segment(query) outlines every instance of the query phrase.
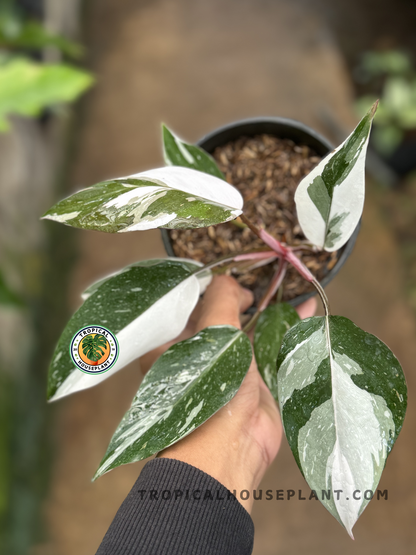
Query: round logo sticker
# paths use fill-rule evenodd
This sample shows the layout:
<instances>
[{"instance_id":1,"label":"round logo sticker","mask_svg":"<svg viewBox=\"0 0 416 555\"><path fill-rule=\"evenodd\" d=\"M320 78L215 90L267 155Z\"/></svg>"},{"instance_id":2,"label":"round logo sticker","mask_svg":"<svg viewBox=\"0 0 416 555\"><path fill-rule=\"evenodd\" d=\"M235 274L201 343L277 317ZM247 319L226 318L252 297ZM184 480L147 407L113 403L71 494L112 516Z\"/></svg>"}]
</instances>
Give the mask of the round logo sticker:
<instances>
[{"instance_id":1,"label":"round logo sticker","mask_svg":"<svg viewBox=\"0 0 416 555\"><path fill-rule=\"evenodd\" d=\"M117 339L113 333L105 327L93 325L84 327L75 334L70 345L70 356L75 365L83 372L89 374L100 374L109 370L116 363L119 353L119 345Z\"/></svg>"}]
</instances>

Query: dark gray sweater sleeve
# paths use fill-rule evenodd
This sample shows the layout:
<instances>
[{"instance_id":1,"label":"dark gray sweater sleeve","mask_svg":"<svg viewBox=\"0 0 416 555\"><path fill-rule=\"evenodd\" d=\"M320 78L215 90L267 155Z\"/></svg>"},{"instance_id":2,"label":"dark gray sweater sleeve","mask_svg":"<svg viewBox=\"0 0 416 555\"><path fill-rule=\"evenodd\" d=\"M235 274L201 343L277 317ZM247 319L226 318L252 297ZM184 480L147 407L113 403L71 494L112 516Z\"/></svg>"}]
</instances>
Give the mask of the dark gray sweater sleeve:
<instances>
[{"instance_id":1,"label":"dark gray sweater sleeve","mask_svg":"<svg viewBox=\"0 0 416 555\"><path fill-rule=\"evenodd\" d=\"M251 555L253 547L254 526L250 515L229 491L214 478L194 467L183 462L171 459L156 458L146 464L135 484L118 511L99 548L96 555L180 555Z\"/></svg>"}]
</instances>

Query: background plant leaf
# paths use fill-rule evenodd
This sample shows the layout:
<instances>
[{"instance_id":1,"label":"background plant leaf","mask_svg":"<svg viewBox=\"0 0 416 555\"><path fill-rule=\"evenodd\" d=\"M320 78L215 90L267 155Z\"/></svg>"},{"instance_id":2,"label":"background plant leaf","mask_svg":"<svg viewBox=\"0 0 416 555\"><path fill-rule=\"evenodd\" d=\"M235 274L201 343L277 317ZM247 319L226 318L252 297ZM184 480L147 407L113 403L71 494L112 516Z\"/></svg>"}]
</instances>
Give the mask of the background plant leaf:
<instances>
[{"instance_id":1,"label":"background plant leaf","mask_svg":"<svg viewBox=\"0 0 416 555\"><path fill-rule=\"evenodd\" d=\"M286 303L279 303L268 306L260 315L255 328L253 346L256 360L259 371L276 400L277 400L277 371L276 364L283 337L288 330L294 325L300 321L298 314L292 306Z\"/></svg>"},{"instance_id":2,"label":"background plant leaf","mask_svg":"<svg viewBox=\"0 0 416 555\"><path fill-rule=\"evenodd\" d=\"M252 358L252 352L249 339L242 331L230 326L213 326L203 330L193 337L174 345L159 358L146 375L130 408L122 420L113 437L94 479L120 465L142 460L176 442L183 438L204 422L235 396L249 368Z\"/></svg>"},{"instance_id":3,"label":"background plant leaf","mask_svg":"<svg viewBox=\"0 0 416 555\"><path fill-rule=\"evenodd\" d=\"M157 228L195 228L208 226L232 220L242 214L243 200L237 189L216 177L188 168L172 166L172 167L154 169L127 177L99 183L77 193L53 206L43 217L70 225L74 227L114 233Z\"/></svg>"},{"instance_id":4,"label":"background plant leaf","mask_svg":"<svg viewBox=\"0 0 416 555\"><path fill-rule=\"evenodd\" d=\"M178 336L184 329L191 313L208 281L206 275L200 280L191 274L201 266L193 261L170 259L155 259L136 263L90 287L84 303L72 317L65 328L59 340L50 365L48 380L48 399L55 400L64 396L96 385L109 377L135 359ZM117 337L119 345L119 356L114 366L107 372L97 375L90 375L82 372L74 366L69 353L70 343L73 337L82 327L95 325L107 327Z\"/></svg>"},{"instance_id":5,"label":"background plant leaf","mask_svg":"<svg viewBox=\"0 0 416 555\"><path fill-rule=\"evenodd\" d=\"M90 74L82 70L64 64L46 65L40 64L25 58L12 58L7 62L0 65L0 131L7 131L10 126L5 116L15 114L31 117L37 116L46 107L59 103L72 101L92 85L93 79Z\"/></svg>"},{"instance_id":6,"label":"background plant leaf","mask_svg":"<svg viewBox=\"0 0 416 555\"><path fill-rule=\"evenodd\" d=\"M278 397L285 433L297 463L308 484L331 514L343 525L352 537L352 528L369 501L363 498L366 490L376 491L386 460L401 430L407 405L407 391L405 379L400 364L387 346L374 336L363 331L346 318L338 316L308 318L298 323L287 332L283 340L277 363L278 371ZM331 490L331 499L322 499L322 490ZM360 499L354 499L354 491L360 491ZM339 500L333 492L337 490L342 490Z\"/></svg>"},{"instance_id":7,"label":"background plant leaf","mask_svg":"<svg viewBox=\"0 0 416 555\"><path fill-rule=\"evenodd\" d=\"M6 305L13 306L19 308L23 307L24 303L20 296L13 291L6 283L0 270L0 305Z\"/></svg>"},{"instance_id":8,"label":"background plant leaf","mask_svg":"<svg viewBox=\"0 0 416 555\"><path fill-rule=\"evenodd\" d=\"M299 222L304 233L308 240L318 247L331 252L339 249L346 243L353 233L362 215L365 191L365 157L373 118L377 107L376 102L363 118L352 133L339 147L320 162L300 183L295 194L295 200Z\"/></svg>"},{"instance_id":9,"label":"background plant leaf","mask_svg":"<svg viewBox=\"0 0 416 555\"><path fill-rule=\"evenodd\" d=\"M84 50L83 46L67 39L65 37L49 33L42 24L34 20L24 22L17 19L11 22L9 17L3 13L0 17L0 47L10 50L25 49L34 49L38 50L51 46L56 48L61 51L64 55L77 59L83 56Z\"/></svg>"},{"instance_id":10,"label":"background plant leaf","mask_svg":"<svg viewBox=\"0 0 416 555\"><path fill-rule=\"evenodd\" d=\"M224 174L223 174L212 156L198 146L186 143L173 134L165 125L162 125L162 130L164 157L166 164L173 166L180 166L190 168L204 172L219 178L225 180Z\"/></svg>"}]
</instances>

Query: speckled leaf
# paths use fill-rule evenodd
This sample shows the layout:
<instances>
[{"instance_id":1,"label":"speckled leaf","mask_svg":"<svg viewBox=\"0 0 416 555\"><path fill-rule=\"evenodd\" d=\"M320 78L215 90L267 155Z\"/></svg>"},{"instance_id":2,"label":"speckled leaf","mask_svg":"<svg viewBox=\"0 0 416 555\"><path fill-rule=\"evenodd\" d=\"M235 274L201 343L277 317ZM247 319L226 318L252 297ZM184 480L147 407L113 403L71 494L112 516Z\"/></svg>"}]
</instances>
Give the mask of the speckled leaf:
<instances>
[{"instance_id":1,"label":"speckled leaf","mask_svg":"<svg viewBox=\"0 0 416 555\"><path fill-rule=\"evenodd\" d=\"M212 156L198 146L186 143L173 134L165 125L162 125L163 142L164 156L166 164L173 166L179 166L191 168L217 177L224 180L225 178Z\"/></svg>"},{"instance_id":2,"label":"speckled leaf","mask_svg":"<svg viewBox=\"0 0 416 555\"><path fill-rule=\"evenodd\" d=\"M75 392L97 385L140 356L176 337L182 332L192 311L209 280L206 274L197 277L191 274L201 266L197 262L180 259L155 259L139 262L127 267L119 272L92 285L84 295L85 302L71 318L61 336L53 356L48 379L48 399L54 400ZM70 341L83 326L103 326L116 335L119 345L119 356L114 366L105 373L91 375L82 372L73 364L69 352Z\"/></svg>"},{"instance_id":3,"label":"speckled leaf","mask_svg":"<svg viewBox=\"0 0 416 555\"><path fill-rule=\"evenodd\" d=\"M76 193L70 197L59 202L46 212L43 218L57 221L74 227L113 233L158 228L195 228L204 227L232 220L242 214L243 200L238 190L217 177L192 169L175 166L155 169L125 177L99 183Z\"/></svg>"},{"instance_id":4,"label":"speckled leaf","mask_svg":"<svg viewBox=\"0 0 416 555\"><path fill-rule=\"evenodd\" d=\"M146 375L130 408L122 420L111 441L94 479L121 465L142 460L182 439L210 417L234 397L240 386L249 368L252 358L251 346L248 337L241 331L231 326L213 326L203 330L193 337L174 345L159 358Z\"/></svg>"},{"instance_id":5,"label":"speckled leaf","mask_svg":"<svg viewBox=\"0 0 416 555\"><path fill-rule=\"evenodd\" d=\"M374 336L363 331L346 318L338 316L309 318L298 323L287 332L283 340L277 363L278 371L278 398L285 432L296 461L308 484L331 514L343 525L352 537L352 528L369 501L368 491L375 492L388 456L401 430L407 403L407 391L405 379L400 364L387 346Z\"/></svg>"},{"instance_id":6,"label":"speckled leaf","mask_svg":"<svg viewBox=\"0 0 416 555\"><path fill-rule=\"evenodd\" d=\"M300 319L295 309L290 305L286 303L278 303L269 306L261 313L256 325L254 336L253 346L256 360L259 371L276 400L277 400L277 372L276 363L283 337L288 330L294 325L300 321Z\"/></svg>"},{"instance_id":7,"label":"speckled leaf","mask_svg":"<svg viewBox=\"0 0 416 555\"><path fill-rule=\"evenodd\" d=\"M296 190L295 197L298 219L305 236L315 245L327 251L335 251L339 249L346 243L353 233L362 215L365 191L365 157L373 118L377 107L377 102L363 118L349 137L335 150L320 162L301 182Z\"/></svg>"}]
</instances>

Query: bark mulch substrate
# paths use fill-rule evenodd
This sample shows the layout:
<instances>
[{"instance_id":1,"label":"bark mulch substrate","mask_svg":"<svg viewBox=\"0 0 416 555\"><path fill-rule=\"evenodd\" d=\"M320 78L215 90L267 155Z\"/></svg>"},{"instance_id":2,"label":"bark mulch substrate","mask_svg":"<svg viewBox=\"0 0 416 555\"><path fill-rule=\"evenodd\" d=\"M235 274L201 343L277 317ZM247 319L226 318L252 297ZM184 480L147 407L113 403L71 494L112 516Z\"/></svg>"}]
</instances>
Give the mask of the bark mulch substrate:
<instances>
[{"instance_id":1,"label":"bark mulch substrate","mask_svg":"<svg viewBox=\"0 0 416 555\"><path fill-rule=\"evenodd\" d=\"M280 139L270 135L262 135L253 137L242 137L216 149L213 155L228 182L234 185L241 193L244 199L244 214L257 226L262 226L272 235L290 246L297 245L306 240L297 221L294 194L297 186L301 179L310 172L321 159L314 151L307 146L297 145L289 139ZM195 259L206 264L231 253L261 248L265 246L248 228L238 227L235 223L230 222L206 228L169 231L175 256ZM239 283L253 291L257 302L262 297L278 265L277 261L271 264L251 270L235 264L232 271ZM338 252L330 253L325 252L315 253L302 251L302 260L319 281L333 268L338 258ZM288 301L315 288L303 279L292 266L289 266L283 285L283 300Z\"/></svg>"}]
</instances>

